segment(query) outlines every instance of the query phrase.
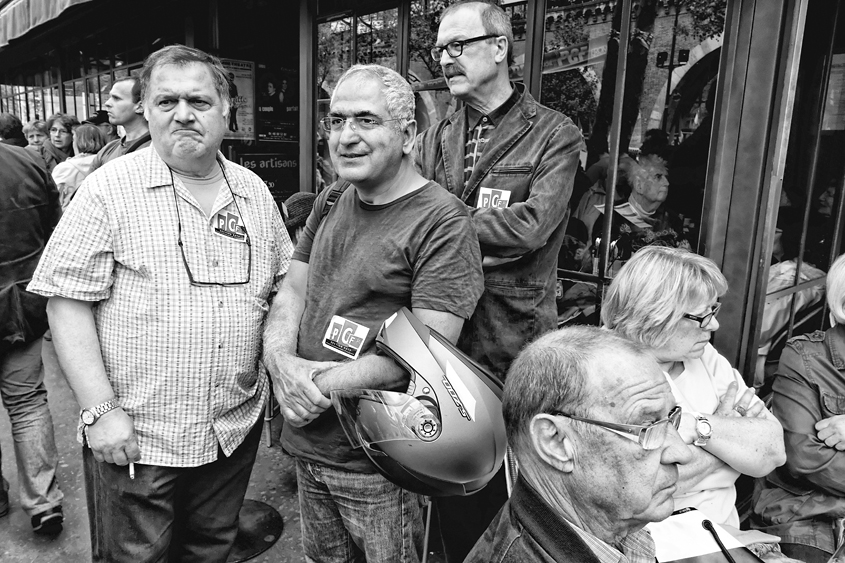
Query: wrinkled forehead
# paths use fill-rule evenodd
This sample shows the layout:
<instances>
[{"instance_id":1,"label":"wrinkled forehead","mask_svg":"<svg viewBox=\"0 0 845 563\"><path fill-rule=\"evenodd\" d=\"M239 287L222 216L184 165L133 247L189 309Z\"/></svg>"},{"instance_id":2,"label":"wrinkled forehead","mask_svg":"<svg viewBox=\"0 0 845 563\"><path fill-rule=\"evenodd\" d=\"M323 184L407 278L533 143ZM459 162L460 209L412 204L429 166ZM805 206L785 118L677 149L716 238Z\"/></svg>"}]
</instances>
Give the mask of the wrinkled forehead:
<instances>
[{"instance_id":1,"label":"wrinkled forehead","mask_svg":"<svg viewBox=\"0 0 845 563\"><path fill-rule=\"evenodd\" d=\"M606 419L626 424L636 424L664 417L675 405L675 401L665 376L654 358L648 355L619 352L604 357L599 369L590 375L594 384L590 409L594 415L608 415Z\"/></svg>"}]
</instances>

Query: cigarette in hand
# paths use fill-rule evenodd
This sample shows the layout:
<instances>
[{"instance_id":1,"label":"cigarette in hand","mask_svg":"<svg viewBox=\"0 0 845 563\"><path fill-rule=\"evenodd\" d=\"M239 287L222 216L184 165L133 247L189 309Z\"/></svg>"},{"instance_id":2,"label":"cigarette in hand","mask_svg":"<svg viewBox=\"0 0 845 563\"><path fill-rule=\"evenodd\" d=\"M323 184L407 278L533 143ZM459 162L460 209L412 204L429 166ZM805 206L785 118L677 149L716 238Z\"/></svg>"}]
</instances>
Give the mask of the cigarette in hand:
<instances>
[{"instance_id":1,"label":"cigarette in hand","mask_svg":"<svg viewBox=\"0 0 845 563\"><path fill-rule=\"evenodd\" d=\"M130 461L129 466L129 475L130 479L134 480L135 476L135 470L134 463Z\"/></svg>"}]
</instances>

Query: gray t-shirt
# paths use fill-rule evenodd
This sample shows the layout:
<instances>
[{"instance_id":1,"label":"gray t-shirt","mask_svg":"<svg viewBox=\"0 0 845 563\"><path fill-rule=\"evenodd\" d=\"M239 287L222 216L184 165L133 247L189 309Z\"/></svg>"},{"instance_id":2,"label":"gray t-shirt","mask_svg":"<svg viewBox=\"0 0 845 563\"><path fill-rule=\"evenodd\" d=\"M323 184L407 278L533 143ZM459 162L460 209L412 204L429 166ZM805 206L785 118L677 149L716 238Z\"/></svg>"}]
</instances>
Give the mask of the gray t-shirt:
<instances>
[{"instance_id":1,"label":"gray t-shirt","mask_svg":"<svg viewBox=\"0 0 845 563\"><path fill-rule=\"evenodd\" d=\"M427 309L448 312L465 319L470 317L483 290L480 247L464 203L435 183L431 183L388 204L371 205L361 201L353 187L346 189L322 221L320 217L330 189L324 190L317 199L292 259L309 263L306 303L299 329L298 355L309 360L342 361L375 352L374 341L382 322L402 307ZM353 450L341 428L335 410L331 408L316 420L302 428L285 425L282 437L283 447L292 454L307 460L358 472L376 472L361 450Z\"/></svg>"}]
</instances>

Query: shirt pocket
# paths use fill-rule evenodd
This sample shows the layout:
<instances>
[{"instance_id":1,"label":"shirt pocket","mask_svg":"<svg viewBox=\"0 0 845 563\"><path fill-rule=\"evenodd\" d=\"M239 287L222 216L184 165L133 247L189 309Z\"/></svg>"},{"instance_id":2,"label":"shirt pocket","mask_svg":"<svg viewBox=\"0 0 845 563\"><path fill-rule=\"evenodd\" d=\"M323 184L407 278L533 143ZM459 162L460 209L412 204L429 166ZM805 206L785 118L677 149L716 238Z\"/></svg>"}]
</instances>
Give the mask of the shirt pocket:
<instances>
[{"instance_id":1,"label":"shirt pocket","mask_svg":"<svg viewBox=\"0 0 845 563\"><path fill-rule=\"evenodd\" d=\"M509 199L509 205L518 202L522 202L526 200L530 193L531 181L533 177L534 167L529 163L517 163L515 164L501 164L493 166L487 177L480 184L481 187L497 190L506 190L510 192Z\"/></svg>"},{"instance_id":2,"label":"shirt pocket","mask_svg":"<svg viewBox=\"0 0 845 563\"><path fill-rule=\"evenodd\" d=\"M826 391L822 391L822 404L824 413L831 416L845 414L845 396L831 393Z\"/></svg>"}]
</instances>

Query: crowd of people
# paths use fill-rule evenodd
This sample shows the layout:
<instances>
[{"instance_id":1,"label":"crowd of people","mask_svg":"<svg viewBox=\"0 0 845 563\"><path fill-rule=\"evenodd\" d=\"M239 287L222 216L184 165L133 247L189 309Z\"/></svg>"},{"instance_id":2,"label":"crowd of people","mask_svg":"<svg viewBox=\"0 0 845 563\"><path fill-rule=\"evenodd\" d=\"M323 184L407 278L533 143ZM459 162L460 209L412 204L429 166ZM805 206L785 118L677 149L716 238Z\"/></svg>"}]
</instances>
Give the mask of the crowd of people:
<instances>
[{"instance_id":1,"label":"crowd of people","mask_svg":"<svg viewBox=\"0 0 845 563\"><path fill-rule=\"evenodd\" d=\"M230 78L217 57L183 45L166 46L147 57L139 76L114 82L103 114L80 123L63 113L24 126L9 114L0 118L0 308L0 394L11 418L21 486L20 501L37 533L56 535L63 521L56 452L41 365L41 341L49 326L59 363L80 408L78 427L94 561L226 561L237 535L239 513L258 451L264 405L272 392L284 418L281 444L295 460L304 556L311 562L418 562L425 556L425 506L433 502L446 561L648 563L661 553L664 527L692 508L765 561L824 562L841 542L845 437L845 386L841 328L845 322L845 258L830 268L827 296L833 329L792 340L784 353L771 410L710 342L728 283L713 261L691 252L677 238L684 228L662 205L667 197L666 164L653 155L621 162L632 191L614 210L615 235L628 245L600 310L602 327L558 327L557 266L583 140L571 119L538 103L523 85L508 80L513 41L510 18L494 3L468 0L444 9L431 53L462 108L425 131L416 130L414 92L402 75L379 65L354 65L338 79L322 126L339 180L318 194L297 194L280 210L260 178L219 152L232 115ZM403 307L461 351L493 380L503 381L502 414L512 457L479 493L429 499L389 479L353 441L339 418L332 393L361 389L406 392L415 380L410 367L378 351L379 328ZM745 537L739 529L735 483L741 473L760 479L750 523L761 532ZM588 192L577 216L592 239L605 219ZM0 489L0 517L10 509L5 478ZM676 233L673 241L648 245L661 230ZM451 387L455 403L473 391Z\"/></svg>"}]
</instances>

